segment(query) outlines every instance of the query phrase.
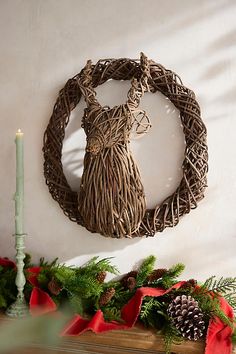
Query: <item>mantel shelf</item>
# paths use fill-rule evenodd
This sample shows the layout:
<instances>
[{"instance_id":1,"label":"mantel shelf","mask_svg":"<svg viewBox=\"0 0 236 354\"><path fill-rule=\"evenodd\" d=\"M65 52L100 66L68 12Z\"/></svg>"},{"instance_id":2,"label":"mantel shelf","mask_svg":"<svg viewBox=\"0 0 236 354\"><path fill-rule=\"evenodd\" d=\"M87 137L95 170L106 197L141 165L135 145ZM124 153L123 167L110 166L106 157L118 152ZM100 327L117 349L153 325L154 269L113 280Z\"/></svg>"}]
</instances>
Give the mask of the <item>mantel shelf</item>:
<instances>
[{"instance_id":1,"label":"mantel shelf","mask_svg":"<svg viewBox=\"0 0 236 354\"><path fill-rule=\"evenodd\" d=\"M97 335L89 331L79 336L64 337L56 344L50 346L35 342L26 348L23 349L17 348L17 354L68 354L72 353L83 354L165 354L163 335L156 334L154 330L146 329L142 325L138 325L129 330L118 330L102 333ZM178 345L173 343L171 354L204 354L205 350L205 342L201 340L196 342L190 341L184 341ZM14 320L1 313L0 316L0 327L7 323ZM16 354L16 348L15 350L5 353L8 354ZM236 347L235 345L232 354L236 352Z\"/></svg>"},{"instance_id":2,"label":"mantel shelf","mask_svg":"<svg viewBox=\"0 0 236 354\"><path fill-rule=\"evenodd\" d=\"M43 347L42 344L33 344L28 347L18 351L17 349L17 354L67 354L71 353L84 354L145 354L164 354L164 349L163 336L155 334L154 330L147 330L141 326L137 326L127 331L121 330L111 331L97 335L91 332L87 332L77 337L65 337L56 345ZM204 354L205 343L202 341L195 342L189 341L184 341L181 345L172 345L172 353L179 354ZM9 318L2 314L0 317L0 325L9 322ZM15 354L16 352L13 351L8 354Z\"/></svg>"}]
</instances>

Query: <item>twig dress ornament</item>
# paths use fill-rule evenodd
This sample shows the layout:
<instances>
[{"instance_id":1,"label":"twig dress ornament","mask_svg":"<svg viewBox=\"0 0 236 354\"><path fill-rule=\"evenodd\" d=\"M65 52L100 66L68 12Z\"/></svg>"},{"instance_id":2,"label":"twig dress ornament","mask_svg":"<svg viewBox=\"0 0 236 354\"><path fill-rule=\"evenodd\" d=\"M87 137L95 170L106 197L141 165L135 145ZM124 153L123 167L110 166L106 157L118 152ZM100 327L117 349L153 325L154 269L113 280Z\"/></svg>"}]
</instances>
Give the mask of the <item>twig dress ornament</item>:
<instances>
[{"instance_id":1,"label":"twig dress ornament","mask_svg":"<svg viewBox=\"0 0 236 354\"><path fill-rule=\"evenodd\" d=\"M92 232L96 232L108 237L117 238L143 236L152 236L157 232L176 225L180 217L191 211L204 196L208 166L208 156L206 140L206 128L200 116L200 109L193 92L184 86L181 80L176 74L151 60L141 53L140 61L128 59L113 59L99 60L94 66L89 60L82 71L67 82L65 86L60 92L49 123L44 135L44 173L50 193L70 219L84 226ZM147 210L144 190L141 180L139 170L132 156L129 145L130 135L134 129L138 135L148 131L150 123L146 112L139 109L140 99L148 91L154 93L160 90L179 110L185 136L186 147L184 159L182 165L183 177L176 191L153 209ZM70 114L80 100L82 95L85 99L87 106L84 111L82 122L87 138L86 150L84 160L84 168L79 193L72 191L64 175L61 160L63 141ZM97 101L95 88L109 79L122 80L132 80L125 104L113 107L103 106Z\"/></svg>"}]
</instances>

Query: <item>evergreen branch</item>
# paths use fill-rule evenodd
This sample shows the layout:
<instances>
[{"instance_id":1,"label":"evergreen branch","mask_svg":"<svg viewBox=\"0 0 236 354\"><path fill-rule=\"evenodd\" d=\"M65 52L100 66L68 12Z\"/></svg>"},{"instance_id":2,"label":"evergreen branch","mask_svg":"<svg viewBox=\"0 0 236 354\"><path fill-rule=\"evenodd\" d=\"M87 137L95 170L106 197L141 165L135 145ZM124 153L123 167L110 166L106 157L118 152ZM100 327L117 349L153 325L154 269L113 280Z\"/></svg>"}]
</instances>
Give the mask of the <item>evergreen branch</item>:
<instances>
[{"instance_id":1,"label":"evergreen branch","mask_svg":"<svg viewBox=\"0 0 236 354\"><path fill-rule=\"evenodd\" d=\"M84 314L84 309L83 302L80 296L76 296L75 294L71 294L73 295L69 296L69 302L71 306L75 313L80 315L83 316Z\"/></svg>"},{"instance_id":2,"label":"evergreen branch","mask_svg":"<svg viewBox=\"0 0 236 354\"><path fill-rule=\"evenodd\" d=\"M90 272L90 274L96 274L102 271L105 271L116 275L119 274L119 271L116 266L111 265L110 260L112 257L105 258L98 261L97 261L99 257L95 256L97 257L94 257L86 263L83 267L79 268L80 270L80 272Z\"/></svg>"},{"instance_id":3,"label":"evergreen branch","mask_svg":"<svg viewBox=\"0 0 236 354\"><path fill-rule=\"evenodd\" d=\"M141 265L136 278L136 286L139 287L143 285L148 275L153 271L155 262L156 261L156 257L152 255L145 259Z\"/></svg>"},{"instance_id":4,"label":"evergreen branch","mask_svg":"<svg viewBox=\"0 0 236 354\"><path fill-rule=\"evenodd\" d=\"M215 276L211 276L213 277L208 278L201 287L206 292L212 292L216 294L225 294L229 292L236 294L236 277L232 278L233 277L226 277L228 278L221 277L218 281Z\"/></svg>"},{"instance_id":5,"label":"evergreen branch","mask_svg":"<svg viewBox=\"0 0 236 354\"><path fill-rule=\"evenodd\" d=\"M95 256L93 257L85 263L83 267L85 267L89 268L91 265L93 267L96 263L96 262L99 258L99 256Z\"/></svg>"},{"instance_id":6,"label":"evergreen branch","mask_svg":"<svg viewBox=\"0 0 236 354\"><path fill-rule=\"evenodd\" d=\"M215 309L213 313L214 313L214 315L220 319L223 323L227 325L231 328L233 328L233 320L226 315L221 309L219 305L215 307Z\"/></svg>"},{"instance_id":7,"label":"evergreen branch","mask_svg":"<svg viewBox=\"0 0 236 354\"><path fill-rule=\"evenodd\" d=\"M109 306L112 307L112 306L117 308L120 309L126 304L127 304L134 294L134 292L127 290L129 289L124 289L119 282L116 282L112 281L105 284L104 285L104 290L107 288L113 287L115 289L115 293L110 302L109 301Z\"/></svg>"},{"instance_id":8,"label":"evergreen branch","mask_svg":"<svg viewBox=\"0 0 236 354\"><path fill-rule=\"evenodd\" d=\"M198 301L199 306L207 319L209 320L211 318L217 317L225 324L232 328L233 327L233 323L232 319L227 316L222 310L220 306L220 302L218 297L212 297L210 294L198 293L194 294L194 298Z\"/></svg>"},{"instance_id":9,"label":"evergreen branch","mask_svg":"<svg viewBox=\"0 0 236 354\"><path fill-rule=\"evenodd\" d=\"M185 268L185 265L182 263L178 263L176 264L170 268L166 274L168 274L169 277L173 278L177 278L181 275Z\"/></svg>"},{"instance_id":10,"label":"evergreen branch","mask_svg":"<svg viewBox=\"0 0 236 354\"><path fill-rule=\"evenodd\" d=\"M89 275L83 275L77 276L77 274L74 275L67 280L65 281L63 286L65 290L66 290L70 293L73 293L79 295L84 298L89 298L93 296L98 297L102 293L103 289L103 288L102 284L98 283L96 279L96 278L93 277Z\"/></svg>"},{"instance_id":11,"label":"evergreen branch","mask_svg":"<svg viewBox=\"0 0 236 354\"><path fill-rule=\"evenodd\" d=\"M112 307L108 305L103 310L104 317L106 321L115 321L124 322L121 317L121 310L116 308L115 306Z\"/></svg>"},{"instance_id":12,"label":"evergreen branch","mask_svg":"<svg viewBox=\"0 0 236 354\"><path fill-rule=\"evenodd\" d=\"M170 322L166 322L162 330L162 332L164 335L164 340L165 350L166 354L171 354L171 348L172 344L181 344L179 343L183 342L183 338L181 334L176 327L171 324Z\"/></svg>"},{"instance_id":13,"label":"evergreen branch","mask_svg":"<svg viewBox=\"0 0 236 354\"><path fill-rule=\"evenodd\" d=\"M33 265L31 261L32 259L30 254L26 253L25 255L24 262L24 267L25 269L28 268L32 267Z\"/></svg>"},{"instance_id":14,"label":"evergreen branch","mask_svg":"<svg viewBox=\"0 0 236 354\"><path fill-rule=\"evenodd\" d=\"M58 258L56 258L52 261L51 262L45 261L45 258L43 257L41 257L39 262L39 266L41 267L45 267L50 268L55 267L58 263Z\"/></svg>"},{"instance_id":15,"label":"evergreen branch","mask_svg":"<svg viewBox=\"0 0 236 354\"><path fill-rule=\"evenodd\" d=\"M212 276L210 277L202 284L201 289L205 290L210 291L211 288L215 278L215 276Z\"/></svg>"},{"instance_id":16,"label":"evergreen branch","mask_svg":"<svg viewBox=\"0 0 236 354\"><path fill-rule=\"evenodd\" d=\"M75 269L62 265L64 266L57 267L54 271L54 277L63 285L69 280L75 276Z\"/></svg>"},{"instance_id":17,"label":"evergreen branch","mask_svg":"<svg viewBox=\"0 0 236 354\"><path fill-rule=\"evenodd\" d=\"M7 301L3 295L1 293L0 296L0 308L6 308L7 306Z\"/></svg>"},{"instance_id":18,"label":"evergreen branch","mask_svg":"<svg viewBox=\"0 0 236 354\"><path fill-rule=\"evenodd\" d=\"M231 338L232 339L232 343L235 344L236 344L236 328L235 328Z\"/></svg>"},{"instance_id":19,"label":"evergreen branch","mask_svg":"<svg viewBox=\"0 0 236 354\"><path fill-rule=\"evenodd\" d=\"M209 318L212 316L212 313L216 307L219 302L218 298L212 298L210 295L206 294L195 294L193 295L195 300L198 301L198 304L205 316Z\"/></svg>"},{"instance_id":20,"label":"evergreen branch","mask_svg":"<svg viewBox=\"0 0 236 354\"><path fill-rule=\"evenodd\" d=\"M42 271L38 274L37 279L41 287L46 287L50 279L50 274L47 270L43 269L44 270L40 270Z\"/></svg>"},{"instance_id":21,"label":"evergreen branch","mask_svg":"<svg viewBox=\"0 0 236 354\"><path fill-rule=\"evenodd\" d=\"M112 274L118 275L120 273L117 267L113 265L111 265L110 260L112 257L108 258L101 259L101 260L97 262L96 266L98 271L104 271L108 272Z\"/></svg>"},{"instance_id":22,"label":"evergreen branch","mask_svg":"<svg viewBox=\"0 0 236 354\"><path fill-rule=\"evenodd\" d=\"M231 307L235 310L236 310L236 296L235 292L231 293L227 293L224 297Z\"/></svg>"},{"instance_id":23,"label":"evergreen branch","mask_svg":"<svg viewBox=\"0 0 236 354\"><path fill-rule=\"evenodd\" d=\"M157 298L151 297L146 297L143 301L140 313L139 318L144 324L147 327L152 327L160 330L168 319L166 313L166 305L164 302L160 302Z\"/></svg>"},{"instance_id":24,"label":"evergreen branch","mask_svg":"<svg viewBox=\"0 0 236 354\"><path fill-rule=\"evenodd\" d=\"M142 305L140 313L140 319L143 320L147 318L150 314L151 310L153 310L153 308L155 305L155 298L149 297L151 298L147 297L149 298L146 298Z\"/></svg>"},{"instance_id":25,"label":"evergreen branch","mask_svg":"<svg viewBox=\"0 0 236 354\"><path fill-rule=\"evenodd\" d=\"M163 274L162 278L158 279L156 286L158 285L166 289L167 289L174 285L178 280L179 275L183 272L185 268L184 264L180 263L177 263L177 264L173 266L164 274Z\"/></svg>"},{"instance_id":26,"label":"evergreen branch","mask_svg":"<svg viewBox=\"0 0 236 354\"><path fill-rule=\"evenodd\" d=\"M17 294L17 288L15 284L15 280L16 274L15 270L11 268L4 268L3 266L1 271L0 278L0 309L2 308L6 308L14 301L15 301Z\"/></svg>"}]
</instances>

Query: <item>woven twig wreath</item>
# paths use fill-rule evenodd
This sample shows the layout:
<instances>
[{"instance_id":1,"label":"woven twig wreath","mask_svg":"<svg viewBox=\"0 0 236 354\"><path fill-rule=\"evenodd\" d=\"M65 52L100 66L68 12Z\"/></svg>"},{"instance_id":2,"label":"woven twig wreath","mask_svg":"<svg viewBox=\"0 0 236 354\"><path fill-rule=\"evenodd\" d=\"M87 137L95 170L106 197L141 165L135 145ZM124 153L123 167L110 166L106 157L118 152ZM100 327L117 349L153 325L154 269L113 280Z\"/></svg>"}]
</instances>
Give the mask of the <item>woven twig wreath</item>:
<instances>
[{"instance_id":1,"label":"woven twig wreath","mask_svg":"<svg viewBox=\"0 0 236 354\"><path fill-rule=\"evenodd\" d=\"M90 60L80 73L68 80L65 86L60 92L49 123L44 135L44 173L50 193L70 219L85 227L92 232L97 232L105 236L119 238L123 237L152 236L157 232L161 232L167 227L172 227L178 224L180 217L190 212L204 196L208 166L208 151L206 141L206 128L201 118L199 105L195 99L195 94L183 85L181 80L176 74L151 60L141 53L141 60L122 59L110 59L100 60L93 66ZM138 108L141 97L148 91L154 93L158 91L167 96L179 111L185 137L186 146L184 159L182 165L183 177L176 191L153 209L146 209L146 204L143 187L137 165L133 159L129 146L130 133L134 128L138 134L146 131L150 125L146 113ZM82 94L87 104L82 122L82 126L87 136L87 143L84 161L84 168L79 193L72 191L65 177L61 160L63 141L71 112L79 102ZM131 80L131 86L125 103L116 107L101 106L96 98L95 88L110 79L119 80Z\"/></svg>"}]
</instances>

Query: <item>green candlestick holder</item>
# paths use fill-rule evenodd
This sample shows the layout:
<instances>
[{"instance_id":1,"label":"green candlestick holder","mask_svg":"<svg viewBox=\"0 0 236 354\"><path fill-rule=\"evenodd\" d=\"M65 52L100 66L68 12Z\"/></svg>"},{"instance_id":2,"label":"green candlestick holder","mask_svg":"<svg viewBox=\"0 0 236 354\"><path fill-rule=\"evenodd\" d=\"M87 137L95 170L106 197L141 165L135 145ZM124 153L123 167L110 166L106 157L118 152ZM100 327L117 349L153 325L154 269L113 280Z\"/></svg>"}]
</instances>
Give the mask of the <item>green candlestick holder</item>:
<instances>
[{"instance_id":1,"label":"green candlestick holder","mask_svg":"<svg viewBox=\"0 0 236 354\"><path fill-rule=\"evenodd\" d=\"M6 314L11 317L18 317L18 318L27 316L29 313L28 306L25 300L24 293L24 288L26 281L26 279L24 273L24 260L25 256L24 251L25 248L24 241L26 234L16 234L15 237L16 259L17 273L15 281L16 287L17 285L18 292L16 301L7 309Z\"/></svg>"}]
</instances>

